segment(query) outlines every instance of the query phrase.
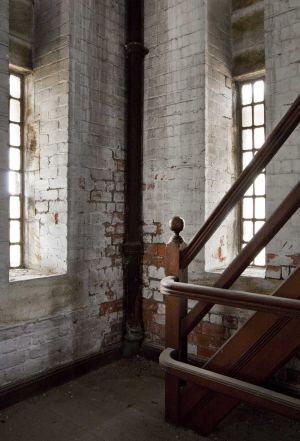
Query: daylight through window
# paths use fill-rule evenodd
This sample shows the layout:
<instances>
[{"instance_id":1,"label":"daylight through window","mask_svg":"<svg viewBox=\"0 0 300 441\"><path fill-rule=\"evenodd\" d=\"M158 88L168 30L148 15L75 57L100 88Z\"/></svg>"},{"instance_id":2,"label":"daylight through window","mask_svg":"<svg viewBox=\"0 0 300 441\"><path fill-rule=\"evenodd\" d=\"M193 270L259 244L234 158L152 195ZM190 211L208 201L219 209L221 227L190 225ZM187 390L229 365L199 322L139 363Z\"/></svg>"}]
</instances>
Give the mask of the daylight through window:
<instances>
[{"instance_id":1,"label":"daylight through window","mask_svg":"<svg viewBox=\"0 0 300 441\"><path fill-rule=\"evenodd\" d=\"M15 74L11 74L10 78L9 125L9 193L10 197L9 206L10 252L10 268L22 267L22 209L23 175L22 170L23 166L22 162L22 141L23 137L22 122L22 104L23 96L22 77Z\"/></svg>"},{"instance_id":2,"label":"daylight through window","mask_svg":"<svg viewBox=\"0 0 300 441\"><path fill-rule=\"evenodd\" d=\"M264 80L258 80L245 82L241 86L241 139L242 161L242 170L246 167L263 144L265 140L265 115L264 92ZM262 172L257 178L245 194L242 201L242 217L241 240L243 248L249 242L257 231L261 228L265 221L265 172ZM263 249L254 260L253 264L256 266L265 266L265 249Z\"/></svg>"}]
</instances>

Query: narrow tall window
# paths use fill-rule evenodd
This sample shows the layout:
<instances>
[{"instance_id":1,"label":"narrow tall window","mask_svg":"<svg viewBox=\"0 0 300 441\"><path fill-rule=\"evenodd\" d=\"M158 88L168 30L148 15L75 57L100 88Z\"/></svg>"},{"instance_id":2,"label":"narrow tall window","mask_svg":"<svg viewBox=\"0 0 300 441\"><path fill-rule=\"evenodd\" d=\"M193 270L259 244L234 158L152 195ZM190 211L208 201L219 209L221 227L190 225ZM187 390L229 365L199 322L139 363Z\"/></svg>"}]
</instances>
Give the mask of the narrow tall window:
<instances>
[{"instance_id":1,"label":"narrow tall window","mask_svg":"<svg viewBox=\"0 0 300 441\"><path fill-rule=\"evenodd\" d=\"M22 217L23 167L23 132L22 109L23 92L22 77L14 73L10 75L9 87L10 91L9 112L9 190L10 200L9 206L10 252L10 268L17 268L22 266L22 257L23 253L22 240Z\"/></svg>"},{"instance_id":2,"label":"narrow tall window","mask_svg":"<svg viewBox=\"0 0 300 441\"><path fill-rule=\"evenodd\" d=\"M249 81L241 84L241 134L242 170L246 167L263 144L265 140L265 115L264 92L264 79ZM254 183L245 194L242 201L241 239L242 248L250 241L255 233L261 228L265 221L265 171L256 178ZM263 249L254 260L253 264L256 266L265 266L265 249Z\"/></svg>"}]
</instances>

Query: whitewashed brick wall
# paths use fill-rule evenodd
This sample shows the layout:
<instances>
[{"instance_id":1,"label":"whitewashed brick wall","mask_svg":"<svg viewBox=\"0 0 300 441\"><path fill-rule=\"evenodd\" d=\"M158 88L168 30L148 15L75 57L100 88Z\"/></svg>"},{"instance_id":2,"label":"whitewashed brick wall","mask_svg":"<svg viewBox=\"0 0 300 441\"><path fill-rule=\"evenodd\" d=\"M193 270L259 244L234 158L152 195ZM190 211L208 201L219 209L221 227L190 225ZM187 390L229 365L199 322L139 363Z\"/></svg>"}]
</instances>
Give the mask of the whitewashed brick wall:
<instances>
[{"instance_id":1,"label":"whitewashed brick wall","mask_svg":"<svg viewBox=\"0 0 300 441\"><path fill-rule=\"evenodd\" d=\"M0 348L1 352L0 363L0 386L14 382L21 381L57 366L66 364L86 356L104 351L110 346L112 331L110 320L106 317L100 321L98 310L81 309L62 312L49 317L39 312L40 318L30 321L26 321L19 324L11 324L0 330ZM29 284L37 298L41 290L41 283L36 281ZM53 284L48 282L47 288L58 289L57 282ZM9 294L14 295L13 289ZM73 290L72 295L75 295Z\"/></svg>"},{"instance_id":2,"label":"whitewashed brick wall","mask_svg":"<svg viewBox=\"0 0 300 441\"><path fill-rule=\"evenodd\" d=\"M92 0L85 3L78 1L72 15L73 30L71 45L71 79L69 167L69 210L68 233L68 259L70 271L80 277L83 290L89 294L86 300L88 307L99 308L100 303L105 303L118 317L117 321L120 329L122 316L123 275L122 268L121 245L123 241L124 223L124 131L125 89L124 66L125 19L124 2L98 1ZM119 328L119 339L122 332Z\"/></svg>"},{"instance_id":3,"label":"whitewashed brick wall","mask_svg":"<svg viewBox=\"0 0 300 441\"><path fill-rule=\"evenodd\" d=\"M205 219L209 216L235 180L237 174L236 167L237 160L232 137L233 133L233 87L231 75L232 60L231 47L231 1L227 0L220 1L212 0L208 2L208 25L207 64L206 121L205 183ZM207 271L226 267L235 255L237 250L236 229L236 212L232 212L221 225L205 247L205 267Z\"/></svg>"},{"instance_id":4,"label":"whitewashed brick wall","mask_svg":"<svg viewBox=\"0 0 300 441\"><path fill-rule=\"evenodd\" d=\"M8 280L8 259L7 261L8 251L8 195L7 182L8 176L7 172L8 168L8 84L9 79L8 74L8 53L9 49L8 26L8 17L9 9L7 0L3 0L0 4L0 226L1 224L0 233L0 289L3 284L3 294L5 286ZM1 293L0 295L0 302L1 300Z\"/></svg>"},{"instance_id":5,"label":"whitewashed brick wall","mask_svg":"<svg viewBox=\"0 0 300 441\"><path fill-rule=\"evenodd\" d=\"M265 21L266 85L266 98L267 132L271 131L300 93L299 83L300 73L300 5L298 0L265 0ZM300 129L298 128L285 143L283 147L267 168L267 215L269 216L299 180L300 174ZM300 264L300 215L299 210L290 220L270 243L267 248L267 277L277 279L285 279L295 267ZM287 384L299 392L300 376L300 355L291 360L286 366L277 373L276 377L279 382Z\"/></svg>"},{"instance_id":6,"label":"whitewashed brick wall","mask_svg":"<svg viewBox=\"0 0 300 441\"><path fill-rule=\"evenodd\" d=\"M68 272L64 275L7 284L8 276L7 168L8 78L8 1L2 0L0 6L0 204L0 355L0 386L21 380L51 368L106 349L113 344L120 345L123 315L123 278L120 246L123 240L124 222L124 166L125 64L123 46L125 39L125 0L36 1L36 25L35 70L26 83L31 106L27 134L26 165L27 169L28 215L27 236L31 241L26 260L37 268ZM163 275L164 243L169 239L168 220L177 213L186 219L186 227L183 236L189 241L230 184L234 170L231 146L231 89L229 58L229 1L222 2L223 12L216 18L215 11L222 11L219 2L200 0L145 0L145 45L150 49L145 61L144 198L144 313L147 342L162 344L164 336L165 310L158 284ZM298 93L300 47L299 6L297 1L266 0L267 105L268 131L272 128ZM191 337L190 351L206 358L248 317L246 313L233 314L229 309L217 307L205 318L203 331ZM278 204L278 196L288 191L299 176L299 137L296 133L268 171L268 211ZM279 277L274 267L279 266L279 276L288 273L299 252L299 216L295 216L288 226L269 247L269 276ZM221 255L213 253L220 247L227 260L235 248L229 239L233 217L216 235L190 268L190 281L202 278L205 258L212 268ZM260 292L275 287L276 281L242 280L242 288ZM215 279L207 273L201 281L211 284ZM220 245L220 231L225 237L225 248ZM299 362L295 358L290 368L296 371Z\"/></svg>"},{"instance_id":7,"label":"whitewashed brick wall","mask_svg":"<svg viewBox=\"0 0 300 441\"><path fill-rule=\"evenodd\" d=\"M25 188L26 218L26 242L30 244L25 250L25 263L28 267L45 271L56 272L62 272L66 270L67 262L67 187L68 153L69 77L69 39L68 2L59 2L54 6L52 2L36 1L34 9L35 19L33 73L26 77L26 84L27 114L25 164L26 175Z\"/></svg>"},{"instance_id":8,"label":"whitewashed brick wall","mask_svg":"<svg viewBox=\"0 0 300 441\"><path fill-rule=\"evenodd\" d=\"M205 58L206 36L206 1L174 1L174 2L151 0L145 2L145 44L149 51L145 61L145 99L144 166L144 239L146 243L167 241L171 233L168 228L168 220L176 214L185 218L186 224L184 235L190 238L204 219L205 209L204 201L205 129ZM158 227L159 233L153 236Z\"/></svg>"},{"instance_id":9,"label":"whitewashed brick wall","mask_svg":"<svg viewBox=\"0 0 300 441\"><path fill-rule=\"evenodd\" d=\"M162 295L159 291L159 284L162 273L164 245L171 235L168 225L169 220L176 215L182 216L187 224L182 235L189 241L203 222L205 214L205 123L206 49L207 41L206 24L206 1L193 0L189 1L146 0L145 5L145 46L150 50L145 60L144 144L143 161L143 221L145 249L144 264L144 322L147 342L163 344L164 338L164 330L165 314ZM204 270L204 252L203 250L190 268L190 278L196 275L193 268Z\"/></svg>"},{"instance_id":10,"label":"whitewashed brick wall","mask_svg":"<svg viewBox=\"0 0 300 441\"><path fill-rule=\"evenodd\" d=\"M72 2L43 0L36 2L36 45L34 49L36 65L34 72L27 80L27 90L32 108L29 108L27 138L26 164L29 169L27 176L29 228L30 244L33 249L28 251L28 261L37 263L34 255L38 251L50 270L66 269L65 262L68 257L67 274L9 283L8 291L1 290L0 315L0 386L19 381L50 369L108 349L121 344L123 313L123 277L120 245L123 241L124 203L124 163L125 63L123 46L125 41L124 1L94 0ZM0 100L7 106L8 84L7 73L0 80ZM7 110L0 115L0 130L7 134ZM4 279L8 278L8 249L0 263L5 266ZM0 7L1 27L7 14L2 1ZM1 42L8 42L8 27L0 34ZM7 212L1 211L4 228L7 223ZM5 137L1 137L1 155ZM6 170L7 164L1 160L0 164ZM4 234L3 244L8 240ZM0 235L4 231L1 224Z\"/></svg>"},{"instance_id":11,"label":"whitewashed brick wall","mask_svg":"<svg viewBox=\"0 0 300 441\"><path fill-rule=\"evenodd\" d=\"M171 235L168 226L169 219L175 215L181 216L187 221L183 236L188 242L196 232L230 186L235 172L235 163L232 146L232 117L231 46L230 39L231 25L230 2L182 1L146 1L145 21L145 44L149 50L145 65L144 195L144 233L145 247L144 270L144 313L147 342L164 344L164 318L163 297L159 291L159 283L162 273L164 245ZM234 220L232 215L210 241L189 267L189 281L199 281L205 269L216 268L227 264L235 250L232 232ZM191 346L190 349L197 352L197 348Z\"/></svg>"},{"instance_id":12,"label":"whitewashed brick wall","mask_svg":"<svg viewBox=\"0 0 300 441\"><path fill-rule=\"evenodd\" d=\"M241 0L237 1L232 1L232 48L233 62L232 71L235 76L242 76L252 73L256 74L258 71L262 71L265 66L264 39L264 0Z\"/></svg>"},{"instance_id":13,"label":"whitewashed brick wall","mask_svg":"<svg viewBox=\"0 0 300 441\"><path fill-rule=\"evenodd\" d=\"M164 345L165 311L159 285L164 263L164 242L169 239L168 220L175 214L182 215L188 223L183 235L189 240L230 186L236 174L232 135L233 124L232 111L230 19L230 2L176 2L150 1L146 3L146 46L151 50L146 58L145 83L144 204L144 233L145 247L144 270L144 314L147 343ZM269 1L266 10L267 105L268 131L273 126L299 92L299 5L295 2L273 2ZM247 311L237 311L217 306L205 317L203 327L191 336L189 349L192 353L205 357L210 356L234 330L244 323L249 316ZM268 213L299 178L299 137L297 132L272 166L268 168ZM236 218L234 212L207 244L205 258L206 270L227 265L237 250L238 239L235 226ZM272 242L270 249L279 268L279 278L288 276L291 266L296 266L299 253L299 219L296 215L280 236ZM234 288L258 292L270 292L276 288L278 280L243 277L235 284ZM202 252L197 261L189 269L189 280L211 285L218 277L204 272L204 256ZM195 55L186 57L180 45L183 40L196 49ZM184 125L183 121L188 124L188 132L184 134L181 130ZM259 21L259 33L260 49L263 39ZM182 101L182 97L191 94L187 103ZM269 266L267 275L277 278L270 271ZM257 2L257 6L261 14L261 2Z\"/></svg>"},{"instance_id":14,"label":"whitewashed brick wall","mask_svg":"<svg viewBox=\"0 0 300 441\"><path fill-rule=\"evenodd\" d=\"M266 99L267 131L270 132L300 93L299 83L300 71L300 3L296 0L273 1L267 0L265 4L266 66ZM286 142L284 146L267 168L267 214L270 215L288 193L299 180L300 172L300 129L298 128ZM267 248L268 262L267 276L275 278L286 278L290 272L300 261L300 214L298 211Z\"/></svg>"}]
</instances>

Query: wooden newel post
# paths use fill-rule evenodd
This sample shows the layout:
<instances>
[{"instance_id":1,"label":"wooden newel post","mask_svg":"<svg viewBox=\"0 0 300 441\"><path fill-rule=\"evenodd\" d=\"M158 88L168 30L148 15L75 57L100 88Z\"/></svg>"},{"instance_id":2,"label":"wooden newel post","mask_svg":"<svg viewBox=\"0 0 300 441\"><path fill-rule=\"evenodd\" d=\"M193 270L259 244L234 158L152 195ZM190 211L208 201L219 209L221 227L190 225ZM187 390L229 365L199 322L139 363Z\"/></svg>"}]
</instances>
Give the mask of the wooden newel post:
<instances>
[{"instance_id":1,"label":"wooden newel post","mask_svg":"<svg viewBox=\"0 0 300 441\"><path fill-rule=\"evenodd\" d=\"M187 313L187 300L179 297L171 296L165 296L166 314L166 346L177 350L178 360L186 361L187 357L187 338L181 336L181 325L182 319ZM177 216L170 220L169 225L174 234L170 239L166 246L165 261L165 270L166 276L175 276L180 282L188 282L187 268L182 270L180 267L180 251L187 246L180 234L184 227L184 220ZM181 382L178 378L166 373L165 384L165 415L167 420L178 425L180 418L180 392Z\"/></svg>"}]
</instances>

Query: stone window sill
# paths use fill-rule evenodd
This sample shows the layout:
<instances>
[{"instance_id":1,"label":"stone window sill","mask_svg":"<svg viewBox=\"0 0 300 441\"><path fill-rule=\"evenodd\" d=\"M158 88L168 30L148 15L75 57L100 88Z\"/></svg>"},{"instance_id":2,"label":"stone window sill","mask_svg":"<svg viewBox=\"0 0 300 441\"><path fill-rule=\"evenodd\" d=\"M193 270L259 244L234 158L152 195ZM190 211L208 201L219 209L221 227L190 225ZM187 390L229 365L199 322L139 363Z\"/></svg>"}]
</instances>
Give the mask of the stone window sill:
<instances>
[{"instance_id":1,"label":"stone window sill","mask_svg":"<svg viewBox=\"0 0 300 441\"><path fill-rule=\"evenodd\" d=\"M253 267L249 267L243 272L241 276L250 277L261 278L265 279L266 271L266 269L265 268Z\"/></svg>"},{"instance_id":2,"label":"stone window sill","mask_svg":"<svg viewBox=\"0 0 300 441\"><path fill-rule=\"evenodd\" d=\"M265 268L253 267L248 267L241 275L241 277L248 277L261 278L265 279L266 270ZM221 268L223 269L212 269L208 271L208 273L217 274L222 274L226 268Z\"/></svg>"},{"instance_id":3,"label":"stone window sill","mask_svg":"<svg viewBox=\"0 0 300 441\"><path fill-rule=\"evenodd\" d=\"M44 278L55 277L65 275L65 273L53 273L45 271L30 269L21 269L17 268L19 269L11 269L9 272L9 282L16 282Z\"/></svg>"}]
</instances>

